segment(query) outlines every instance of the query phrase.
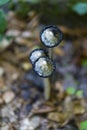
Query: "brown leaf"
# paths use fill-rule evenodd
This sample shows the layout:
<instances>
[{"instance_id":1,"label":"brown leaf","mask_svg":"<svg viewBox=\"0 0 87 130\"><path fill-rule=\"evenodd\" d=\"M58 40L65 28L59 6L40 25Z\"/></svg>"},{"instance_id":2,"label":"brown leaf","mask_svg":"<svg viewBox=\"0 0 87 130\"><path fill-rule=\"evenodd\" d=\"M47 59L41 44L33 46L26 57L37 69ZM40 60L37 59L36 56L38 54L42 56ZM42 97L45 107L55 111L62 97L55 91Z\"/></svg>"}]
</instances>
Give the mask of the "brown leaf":
<instances>
[{"instance_id":1,"label":"brown leaf","mask_svg":"<svg viewBox=\"0 0 87 130\"><path fill-rule=\"evenodd\" d=\"M48 119L56 122L60 123L61 126L62 124L62 126L66 124L68 122L69 118L67 113L60 113L56 112L52 112L48 114Z\"/></svg>"},{"instance_id":2,"label":"brown leaf","mask_svg":"<svg viewBox=\"0 0 87 130\"><path fill-rule=\"evenodd\" d=\"M80 100L78 100L74 102L74 104L73 108L74 114L81 114L85 113L86 109L82 103L82 101Z\"/></svg>"},{"instance_id":3,"label":"brown leaf","mask_svg":"<svg viewBox=\"0 0 87 130\"><path fill-rule=\"evenodd\" d=\"M35 114L43 114L51 112L56 110L56 108L54 107L47 106L43 105L45 106L41 106L41 108L34 109L31 111Z\"/></svg>"},{"instance_id":4,"label":"brown leaf","mask_svg":"<svg viewBox=\"0 0 87 130\"><path fill-rule=\"evenodd\" d=\"M60 28L63 32L63 33L73 36L77 35L75 36L81 36L87 34L87 27L83 28L74 28L74 29L63 26L60 26Z\"/></svg>"}]
</instances>

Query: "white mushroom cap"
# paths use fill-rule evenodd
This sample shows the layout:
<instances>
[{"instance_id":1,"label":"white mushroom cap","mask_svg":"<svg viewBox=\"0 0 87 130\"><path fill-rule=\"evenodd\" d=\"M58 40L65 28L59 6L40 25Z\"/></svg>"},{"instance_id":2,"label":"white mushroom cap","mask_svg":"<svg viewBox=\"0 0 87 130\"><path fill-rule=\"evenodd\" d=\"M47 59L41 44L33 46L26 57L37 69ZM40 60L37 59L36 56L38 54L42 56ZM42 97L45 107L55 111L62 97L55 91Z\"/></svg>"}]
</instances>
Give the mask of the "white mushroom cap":
<instances>
[{"instance_id":1,"label":"white mushroom cap","mask_svg":"<svg viewBox=\"0 0 87 130\"><path fill-rule=\"evenodd\" d=\"M62 40L63 39L63 35L61 31L60 32L60 28L59 30L56 26L48 26L44 28L41 32L40 38L42 42L45 46L49 47L49 48L57 46Z\"/></svg>"},{"instance_id":2,"label":"white mushroom cap","mask_svg":"<svg viewBox=\"0 0 87 130\"><path fill-rule=\"evenodd\" d=\"M29 57L32 64L34 64L35 61L39 58L46 55L45 54L45 53L43 49L37 49L33 50L30 54L30 57Z\"/></svg>"},{"instance_id":3,"label":"white mushroom cap","mask_svg":"<svg viewBox=\"0 0 87 130\"><path fill-rule=\"evenodd\" d=\"M55 66L51 59L50 59L47 57L41 57L35 62L34 67L34 71L40 76L46 78L44 77L48 77L51 76L55 69Z\"/></svg>"}]
</instances>

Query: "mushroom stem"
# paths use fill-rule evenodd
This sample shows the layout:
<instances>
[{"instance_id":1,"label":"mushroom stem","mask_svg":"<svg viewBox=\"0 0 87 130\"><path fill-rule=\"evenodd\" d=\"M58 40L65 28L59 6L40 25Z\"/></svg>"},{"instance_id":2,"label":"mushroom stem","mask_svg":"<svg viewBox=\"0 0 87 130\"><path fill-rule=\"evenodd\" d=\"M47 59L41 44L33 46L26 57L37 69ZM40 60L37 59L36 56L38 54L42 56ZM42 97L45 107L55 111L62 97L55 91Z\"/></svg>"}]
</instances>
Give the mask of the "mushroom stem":
<instances>
[{"instance_id":1,"label":"mushroom stem","mask_svg":"<svg viewBox=\"0 0 87 130\"><path fill-rule=\"evenodd\" d=\"M50 48L48 49L49 57L50 59L54 58L52 56L52 50L53 52L52 48Z\"/></svg>"},{"instance_id":2,"label":"mushroom stem","mask_svg":"<svg viewBox=\"0 0 87 130\"><path fill-rule=\"evenodd\" d=\"M49 78L44 78L44 95L46 100L49 100L51 95L51 87Z\"/></svg>"},{"instance_id":3,"label":"mushroom stem","mask_svg":"<svg viewBox=\"0 0 87 130\"><path fill-rule=\"evenodd\" d=\"M49 100L51 96L51 87L50 78L44 78L44 95L46 100ZM49 48L48 51L49 58L52 59L52 48Z\"/></svg>"}]
</instances>

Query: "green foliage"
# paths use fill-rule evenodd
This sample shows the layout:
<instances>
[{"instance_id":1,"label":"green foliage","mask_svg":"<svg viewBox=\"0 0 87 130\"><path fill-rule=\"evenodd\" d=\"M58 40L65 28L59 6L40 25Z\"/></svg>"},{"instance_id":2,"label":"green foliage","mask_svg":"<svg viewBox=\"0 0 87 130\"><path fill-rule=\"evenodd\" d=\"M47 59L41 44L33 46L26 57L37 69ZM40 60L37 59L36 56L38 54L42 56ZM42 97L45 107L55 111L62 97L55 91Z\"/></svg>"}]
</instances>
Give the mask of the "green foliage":
<instances>
[{"instance_id":1,"label":"green foliage","mask_svg":"<svg viewBox=\"0 0 87 130\"><path fill-rule=\"evenodd\" d=\"M4 12L1 10L0 11L0 35L2 32L3 34L6 29L7 25L7 23Z\"/></svg>"},{"instance_id":2,"label":"green foliage","mask_svg":"<svg viewBox=\"0 0 87 130\"><path fill-rule=\"evenodd\" d=\"M82 61L82 66L86 67L87 69L87 60L86 59Z\"/></svg>"},{"instance_id":3,"label":"green foliage","mask_svg":"<svg viewBox=\"0 0 87 130\"><path fill-rule=\"evenodd\" d=\"M79 98L83 97L83 90L77 90L73 87L68 87L66 91L68 93L66 94L73 95Z\"/></svg>"},{"instance_id":4,"label":"green foliage","mask_svg":"<svg viewBox=\"0 0 87 130\"><path fill-rule=\"evenodd\" d=\"M26 1L22 0L17 0L19 1L11 1L9 4L9 9L15 11L18 15L20 18L26 18L27 17L30 10L30 6L31 7L27 1L25 0Z\"/></svg>"},{"instance_id":5,"label":"green foliage","mask_svg":"<svg viewBox=\"0 0 87 130\"><path fill-rule=\"evenodd\" d=\"M72 7L73 11L74 11L80 15L84 15L87 14L87 1L86 3L82 2L80 2L76 4Z\"/></svg>"},{"instance_id":6,"label":"green foliage","mask_svg":"<svg viewBox=\"0 0 87 130\"><path fill-rule=\"evenodd\" d=\"M5 37L5 39L10 40L14 37L10 36L7 36L0 34L0 41L2 41Z\"/></svg>"},{"instance_id":7,"label":"green foliage","mask_svg":"<svg viewBox=\"0 0 87 130\"><path fill-rule=\"evenodd\" d=\"M25 2L21 2L23 1L19 2L19 6L16 11L16 12L19 16L23 18L27 17L27 15L30 10L29 4Z\"/></svg>"},{"instance_id":8,"label":"green foliage","mask_svg":"<svg viewBox=\"0 0 87 130\"><path fill-rule=\"evenodd\" d=\"M3 35L0 35L0 41L4 40L3 39Z\"/></svg>"},{"instance_id":9,"label":"green foliage","mask_svg":"<svg viewBox=\"0 0 87 130\"><path fill-rule=\"evenodd\" d=\"M87 130L87 120L82 122L80 124L79 130Z\"/></svg>"},{"instance_id":10,"label":"green foliage","mask_svg":"<svg viewBox=\"0 0 87 130\"><path fill-rule=\"evenodd\" d=\"M82 90L78 90L76 93L76 96L80 98L81 97L83 97L83 91Z\"/></svg>"},{"instance_id":11,"label":"green foliage","mask_svg":"<svg viewBox=\"0 0 87 130\"><path fill-rule=\"evenodd\" d=\"M42 1L43 0L24 0L24 1L32 3L32 4L36 4Z\"/></svg>"},{"instance_id":12,"label":"green foliage","mask_svg":"<svg viewBox=\"0 0 87 130\"><path fill-rule=\"evenodd\" d=\"M6 20L5 15L2 9L0 9L0 41L2 41L4 37L4 35L3 34L6 29L7 25L7 21ZM7 3L8 2L10 1L8 0L0 0L0 6L2 6L2 5Z\"/></svg>"},{"instance_id":13,"label":"green foliage","mask_svg":"<svg viewBox=\"0 0 87 130\"><path fill-rule=\"evenodd\" d=\"M75 94L76 90L74 87L68 87L66 91L69 95L71 95Z\"/></svg>"},{"instance_id":14,"label":"green foliage","mask_svg":"<svg viewBox=\"0 0 87 130\"><path fill-rule=\"evenodd\" d=\"M0 34L0 41L2 41L3 39L7 39L8 41L14 38L13 36L7 36ZM1 43L2 42L0 42L0 43Z\"/></svg>"},{"instance_id":15,"label":"green foliage","mask_svg":"<svg viewBox=\"0 0 87 130\"><path fill-rule=\"evenodd\" d=\"M0 0L0 6L2 6L2 5L7 3L8 2L10 1L8 0Z\"/></svg>"}]
</instances>

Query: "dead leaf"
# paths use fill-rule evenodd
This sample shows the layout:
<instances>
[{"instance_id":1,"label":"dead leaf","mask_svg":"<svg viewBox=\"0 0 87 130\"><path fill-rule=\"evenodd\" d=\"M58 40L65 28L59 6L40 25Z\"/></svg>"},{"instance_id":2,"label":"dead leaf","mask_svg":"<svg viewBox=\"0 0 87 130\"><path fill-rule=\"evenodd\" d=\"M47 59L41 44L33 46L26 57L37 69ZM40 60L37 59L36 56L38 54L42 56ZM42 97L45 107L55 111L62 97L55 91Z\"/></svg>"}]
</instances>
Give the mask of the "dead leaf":
<instances>
[{"instance_id":1,"label":"dead leaf","mask_svg":"<svg viewBox=\"0 0 87 130\"><path fill-rule=\"evenodd\" d=\"M54 107L46 106L44 105L39 108L35 109L34 109L31 111L35 114L43 114L51 112L56 110L56 108Z\"/></svg>"},{"instance_id":2,"label":"dead leaf","mask_svg":"<svg viewBox=\"0 0 87 130\"><path fill-rule=\"evenodd\" d=\"M49 113L47 117L49 118L47 119L60 123L62 126L68 122L69 118L67 114L68 113L60 113L56 112L53 112Z\"/></svg>"},{"instance_id":3,"label":"dead leaf","mask_svg":"<svg viewBox=\"0 0 87 130\"><path fill-rule=\"evenodd\" d=\"M82 103L81 100L76 100L78 101L75 101L73 105L74 105L73 108L74 114L81 114L85 113L86 109Z\"/></svg>"}]
</instances>

